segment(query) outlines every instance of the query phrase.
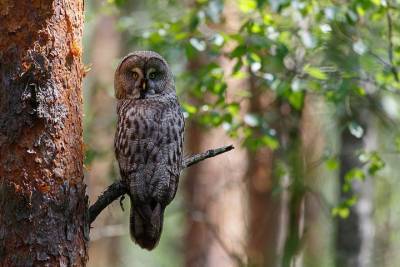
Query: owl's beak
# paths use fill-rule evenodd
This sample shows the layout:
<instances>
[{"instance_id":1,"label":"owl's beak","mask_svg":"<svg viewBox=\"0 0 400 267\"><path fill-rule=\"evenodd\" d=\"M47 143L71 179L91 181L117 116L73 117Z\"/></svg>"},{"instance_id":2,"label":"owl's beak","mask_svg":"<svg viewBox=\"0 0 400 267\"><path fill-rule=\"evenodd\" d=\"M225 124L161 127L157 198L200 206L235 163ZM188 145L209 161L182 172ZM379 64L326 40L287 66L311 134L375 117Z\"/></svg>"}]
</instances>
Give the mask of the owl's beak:
<instances>
[{"instance_id":1,"label":"owl's beak","mask_svg":"<svg viewBox=\"0 0 400 267\"><path fill-rule=\"evenodd\" d=\"M147 83L146 79L142 79L140 85L140 98L143 99L145 98L146 94Z\"/></svg>"},{"instance_id":2,"label":"owl's beak","mask_svg":"<svg viewBox=\"0 0 400 267\"><path fill-rule=\"evenodd\" d=\"M147 82L146 79L142 79L141 85L142 89L142 91L146 91Z\"/></svg>"}]
</instances>

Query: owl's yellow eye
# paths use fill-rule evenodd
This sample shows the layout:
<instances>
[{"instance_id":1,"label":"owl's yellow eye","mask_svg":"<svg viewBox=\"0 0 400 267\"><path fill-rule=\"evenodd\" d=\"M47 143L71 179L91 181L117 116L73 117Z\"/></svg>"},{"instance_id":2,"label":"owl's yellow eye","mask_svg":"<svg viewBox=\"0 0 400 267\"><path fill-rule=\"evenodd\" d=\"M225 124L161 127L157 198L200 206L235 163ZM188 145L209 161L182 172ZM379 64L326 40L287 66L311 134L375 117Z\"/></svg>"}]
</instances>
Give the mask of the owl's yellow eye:
<instances>
[{"instance_id":1,"label":"owl's yellow eye","mask_svg":"<svg viewBox=\"0 0 400 267\"><path fill-rule=\"evenodd\" d=\"M139 76L137 72L133 72L133 78L136 80Z\"/></svg>"}]
</instances>

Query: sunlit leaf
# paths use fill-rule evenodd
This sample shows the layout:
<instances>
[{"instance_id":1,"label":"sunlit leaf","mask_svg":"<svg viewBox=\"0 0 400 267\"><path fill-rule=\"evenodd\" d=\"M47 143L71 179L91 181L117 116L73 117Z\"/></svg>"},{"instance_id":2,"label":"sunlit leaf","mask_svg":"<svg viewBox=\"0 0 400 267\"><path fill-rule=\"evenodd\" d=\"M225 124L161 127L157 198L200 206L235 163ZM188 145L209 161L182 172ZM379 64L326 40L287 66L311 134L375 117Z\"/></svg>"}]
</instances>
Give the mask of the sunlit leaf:
<instances>
[{"instance_id":1,"label":"sunlit leaf","mask_svg":"<svg viewBox=\"0 0 400 267\"><path fill-rule=\"evenodd\" d=\"M303 71L311 76L311 77L322 80L327 80L328 78L328 76L323 72L319 69L311 66L310 65L306 65L303 70L305 70Z\"/></svg>"},{"instance_id":2,"label":"sunlit leaf","mask_svg":"<svg viewBox=\"0 0 400 267\"><path fill-rule=\"evenodd\" d=\"M228 104L226 108L227 108L228 112L229 112L234 115L237 115L240 109L240 105L237 103L230 103L232 104Z\"/></svg>"},{"instance_id":3,"label":"sunlit leaf","mask_svg":"<svg viewBox=\"0 0 400 267\"><path fill-rule=\"evenodd\" d=\"M328 169L334 171L332 170L337 170L339 166L339 163L337 159L335 158L331 158L327 160L326 159L325 163Z\"/></svg>"},{"instance_id":4,"label":"sunlit leaf","mask_svg":"<svg viewBox=\"0 0 400 267\"><path fill-rule=\"evenodd\" d=\"M182 103L182 107L184 110L185 111L190 114L195 114L197 112L197 108L194 106L187 103Z\"/></svg>"},{"instance_id":5,"label":"sunlit leaf","mask_svg":"<svg viewBox=\"0 0 400 267\"><path fill-rule=\"evenodd\" d=\"M261 139L263 144L265 145L269 148L273 150L277 149L279 147L279 143L277 139L268 135L264 135Z\"/></svg>"},{"instance_id":6,"label":"sunlit leaf","mask_svg":"<svg viewBox=\"0 0 400 267\"><path fill-rule=\"evenodd\" d=\"M338 216L343 219L345 219L349 216L350 212L350 209L347 207L336 207L332 209L332 215L334 216Z\"/></svg>"},{"instance_id":7,"label":"sunlit leaf","mask_svg":"<svg viewBox=\"0 0 400 267\"><path fill-rule=\"evenodd\" d=\"M252 11L257 8L257 1L253 0L239 0L239 7L243 12L247 13Z\"/></svg>"},{"instance_id":8,"label":"sunlit leaf","mask_svg":"<svg viewBox=\"0 0 400 267\"><path fill-rule=\"evenodd\" d=\"M377 152L373 152L370 156L368 170L369 174L374 175L380 170L384 168L385 167L385 163L382 159L378 154Z\"/></svg>"},{"instance_id":9,"label":"sunlit leaf","mask_svg":"<svg viewBox=\"0 0 400 267\"><path fill-rule=\"evenodd\" d=\"M346 182L350 182L354 180L363 180L365 179L365 175L362 169L357 168L353 168L345 174L345 178Z\"/></svg>"},{"instance_id":10,"label":"sunlit leaf","mask_svg":"<svg viewBox=\"0 0 400 267\"><path fill-rule=\"evenodd\" d=\"M304 94L303 92L291 92L288 98L289 102L295 109L300 110L302 107L303 106Z\"/></svg>"}]
</instances>

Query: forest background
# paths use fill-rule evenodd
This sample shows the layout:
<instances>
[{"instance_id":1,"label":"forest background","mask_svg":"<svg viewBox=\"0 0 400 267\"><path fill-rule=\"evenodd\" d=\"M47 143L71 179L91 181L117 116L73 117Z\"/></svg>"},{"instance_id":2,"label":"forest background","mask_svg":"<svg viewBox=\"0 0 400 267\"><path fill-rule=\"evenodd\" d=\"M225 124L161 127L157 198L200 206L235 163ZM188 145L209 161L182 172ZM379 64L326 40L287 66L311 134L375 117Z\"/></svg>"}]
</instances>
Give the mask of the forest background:
<instances>
[{"instance_id":1,"label":"forest background","mask_svg":"<svg viewBox=\"0 0 400 267\"><path fill-rule=\"evenodd\" d=\"M129 239L128 228L129 203L125 200L125 213L116 201L102 213L92 226L88 266L228 266L383 267L400 266L400 194L400 153L400 84L399 80L400 46L400 0L299 1L273 0L188 0L184 1L162 0L104 1L85 1L84 60L88 72L84 80L84 101L85 175L91 202L113 181L119 178L113 147L116 118L113 77L116 66L123 56L133 50L154 50L165 57L173 69L178 93L186 118L185 152L189 154L232 143L237 149L216 158L205 161L185 171L181 179L178 194L172 205L167 208L163 233L159 246L152 252L143 251Z\"/></svg>"}]
</instances>

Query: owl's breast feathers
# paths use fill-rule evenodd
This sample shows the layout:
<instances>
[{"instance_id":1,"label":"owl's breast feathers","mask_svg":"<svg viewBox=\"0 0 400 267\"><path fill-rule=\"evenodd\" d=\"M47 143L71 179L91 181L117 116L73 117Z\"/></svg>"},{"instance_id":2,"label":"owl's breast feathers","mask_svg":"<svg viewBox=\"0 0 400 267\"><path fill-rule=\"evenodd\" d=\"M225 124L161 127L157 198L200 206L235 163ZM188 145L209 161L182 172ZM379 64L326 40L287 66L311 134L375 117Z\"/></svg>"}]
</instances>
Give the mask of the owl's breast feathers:
<instances>
[{"instance_id":1,"label":"owl's breast feathers","mask_svg":"<svg viewBox=\"0 0 400 267\"><path fill-rule=\"evenodd\" d=\"M164 209L172 200L176 194L182 162L184 119L178 102L175 96L168 99L119 100L117 107L118 113L118 122L115 140L115 150L122 178L129 188L129 195L131 200L130 231L132 239L142 247L151 250L158 244L162 230Z\"/></svg>"},{"instance_id":2,"label":"owl's breast feathers","mask_svg":"<svg viewBox=\"0 0 400 267\"><path fill-rule=\"evenodd\" d=\"M170 203L174 197L177 189L179 176L182 166L183 135L184 125L184 119L179 105L175 97L162 101L158 99L134 100L120 100L118 104L118 109L119 117L115 142L115 149L120 168L122 179L126 181L131 190L131 196L136 201L142 202L155 201L161 203L164 207Z\"/></svg>"}]
</instances>

